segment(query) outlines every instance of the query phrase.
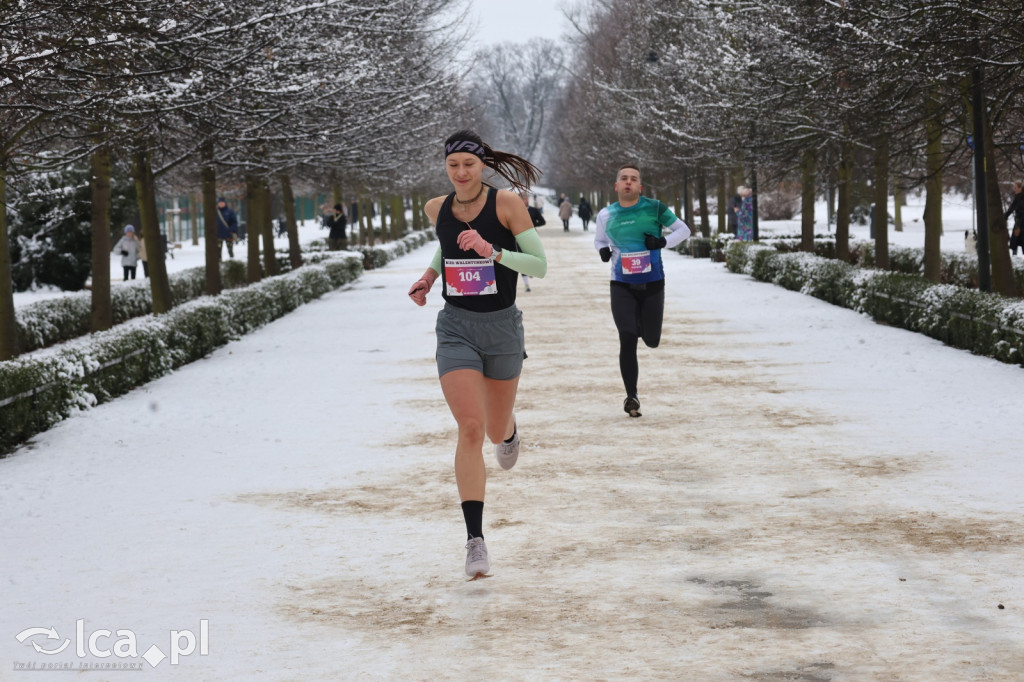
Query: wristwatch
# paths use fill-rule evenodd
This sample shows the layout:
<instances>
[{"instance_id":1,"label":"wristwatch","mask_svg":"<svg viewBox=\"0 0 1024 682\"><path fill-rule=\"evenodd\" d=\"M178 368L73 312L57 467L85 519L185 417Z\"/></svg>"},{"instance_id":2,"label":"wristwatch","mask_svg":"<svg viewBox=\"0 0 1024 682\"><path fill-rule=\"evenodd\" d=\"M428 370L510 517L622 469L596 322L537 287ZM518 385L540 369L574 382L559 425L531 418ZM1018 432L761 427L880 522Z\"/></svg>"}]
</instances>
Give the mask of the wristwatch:
<instances>
[{"instance_id":1,"label":"wristwatch","mask_svg":"<svg viewBox=\"0 0 1024 682\"><path fill-rule=\"evenodd\" d=\"M488 259L493 262L497 262L497 258L501 255L501 249L492 244L491 243L492 249L492 253L489 255Z\"/></svg>"}]
</instances>

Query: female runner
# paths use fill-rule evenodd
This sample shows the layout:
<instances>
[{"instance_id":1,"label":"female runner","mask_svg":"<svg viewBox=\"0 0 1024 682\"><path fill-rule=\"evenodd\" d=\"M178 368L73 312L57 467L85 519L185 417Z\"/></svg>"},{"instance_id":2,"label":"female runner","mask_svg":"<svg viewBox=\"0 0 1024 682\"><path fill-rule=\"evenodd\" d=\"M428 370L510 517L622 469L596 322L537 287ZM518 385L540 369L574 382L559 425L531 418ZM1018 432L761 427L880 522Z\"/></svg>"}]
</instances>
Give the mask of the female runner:
<instances>
[{"instance_id":1,"label":"female runner","mask_svg":"<svg viewBox=\"0 0 1024 682\"><path fill-rule=\"evenodd\" d=\"M411 287L408 294L417 305L423 306L435 280L441 277L445 304L436 321L437 350L436 358L442 391L459 429L455 457L455 472L468 537L465 573L474 579L486 575L490 568L482 527L486 474L482 451L485 435L494 445L499 466L510 470L517 462L520 440L513 412L519 377L526 354L521 312L514 306L519 273L544 278L547 266L544 249L524 203L516 194L486 185L483 175L487 169L508 181L517 190L525 190L538 178L538 168L519 156L491 149L473 131L461 130L445 141L445 168L455 191L428 201L423 210L435 226L439 246L427 270Z\"/></svg>"}]
</instances>

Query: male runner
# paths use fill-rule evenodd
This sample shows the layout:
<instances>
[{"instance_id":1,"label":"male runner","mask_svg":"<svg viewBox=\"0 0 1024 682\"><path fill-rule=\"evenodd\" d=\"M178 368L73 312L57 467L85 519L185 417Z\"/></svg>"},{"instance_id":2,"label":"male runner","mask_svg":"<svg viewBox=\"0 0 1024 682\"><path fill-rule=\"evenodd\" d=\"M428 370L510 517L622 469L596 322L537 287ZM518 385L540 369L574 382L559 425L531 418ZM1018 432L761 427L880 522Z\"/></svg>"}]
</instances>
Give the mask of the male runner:
<instances>
[{"instance_id":1,"label":"male runner","mask_svg":"<svg viewBox=\"0 0 1024 682\"><path fill-rule=\"evenodd\" d=\"M664 308L664 270L662 260L662 249L676 246L690 236L692 230L662 202L641 196L642 187L640 170L636 165L626 164L619 168L614 188L619 200L600 211L596 219L595 246L604 262L612 261L610 289L611 310L618 331L620 344L619 363L626 394L623 409L632 417L641 417L637 390L638 372L637 345L641 337L649 348L656 348L660 341ZM671 231L667 237L661 235L664 227Z\"/></svg>"}]
</instances>

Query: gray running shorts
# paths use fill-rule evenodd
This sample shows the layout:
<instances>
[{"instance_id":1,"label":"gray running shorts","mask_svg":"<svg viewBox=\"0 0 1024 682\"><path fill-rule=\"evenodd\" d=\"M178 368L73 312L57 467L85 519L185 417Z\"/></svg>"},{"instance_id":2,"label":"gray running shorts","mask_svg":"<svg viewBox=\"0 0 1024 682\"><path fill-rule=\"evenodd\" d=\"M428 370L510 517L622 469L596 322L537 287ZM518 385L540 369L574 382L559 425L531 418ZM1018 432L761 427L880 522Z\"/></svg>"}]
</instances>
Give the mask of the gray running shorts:
<instances>
[{"instance_id":1,"label":"gray running shorts","mask_svg":"<svg viewBox=\"0 0 1024 682\"><path fill-rule=\"evenodd\" d=\"M443 309L439 311L435 328L437 340L436 359L439 377L454 370L471 369L478 371L488 378L499 380L509 380L518 377L525 357L525 338L521 311L514 306L494 312L475 312L462 309L446 303Z\"/></svg>"}]
</instances>

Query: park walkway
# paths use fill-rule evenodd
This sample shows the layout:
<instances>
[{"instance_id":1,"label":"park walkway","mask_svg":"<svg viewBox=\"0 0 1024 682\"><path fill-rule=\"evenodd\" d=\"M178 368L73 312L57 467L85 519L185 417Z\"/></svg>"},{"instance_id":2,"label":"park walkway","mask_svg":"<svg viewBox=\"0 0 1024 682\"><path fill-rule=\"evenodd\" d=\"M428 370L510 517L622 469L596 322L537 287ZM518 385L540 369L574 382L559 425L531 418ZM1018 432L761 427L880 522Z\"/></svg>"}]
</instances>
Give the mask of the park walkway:
<instances>
[{"instance_id":1,"label":"park walkway","mask_svg":"<svg viewBox=\"0 0 1024 682\"><path fill-rule=\"evenodd\" d=\"M210 625L210 652L150 671L166 680L274 680L367 679L1019 680L1024 667L1024 580L1021 576L1024 497L1005 456L1013 442L1001 426L965 435L988 412L986 406L954 404L987 381L992 401L1020 399L1021 369L972 356L797 294L725 272L722 266L670 254L663 345L640 353L642 419L624 415L606 272L585 234L543 227L550 274L519 295L528 340L517 412L524 447L516 469L502 473L487 452L490 479L484 518L493 578L465 582L462 521L451 467L455 430L437 385L433 361L433 319L439 292L420 310L404 294L422 271L434 246L426 247L125 398L75 417L0 464L0 512L5 514L0 671L31 654L13 635L36 625L71 632L78 617L91 629L139 626L155 642L162 631ZM900 356L899 372L881 358Z\"/></svg>"}]
</instances>

